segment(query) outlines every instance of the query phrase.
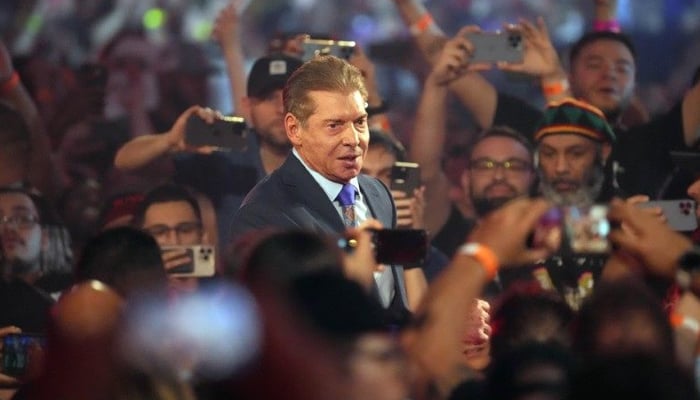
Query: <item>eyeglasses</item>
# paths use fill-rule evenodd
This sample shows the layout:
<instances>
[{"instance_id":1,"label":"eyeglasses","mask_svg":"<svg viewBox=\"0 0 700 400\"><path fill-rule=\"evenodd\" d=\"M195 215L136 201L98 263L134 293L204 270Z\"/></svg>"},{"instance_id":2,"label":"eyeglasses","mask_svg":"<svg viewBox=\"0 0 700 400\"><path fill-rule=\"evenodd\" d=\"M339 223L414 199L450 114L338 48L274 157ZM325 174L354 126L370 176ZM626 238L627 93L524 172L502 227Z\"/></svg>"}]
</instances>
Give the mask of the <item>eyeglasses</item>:
<instances>
[{"instance_id":1,"label":"eyeglasses","mask_svg":"<svg viewBox=\"0 0 700 400\"><path fill-rule=\"evenodd\" d=\"M29 229L35 226L39 221L39 217L34 215L28 214L17 214L15 215L4 216L0 217L0 225L4 226L9 225L22 229Z\"/></svg>"},{"instance_id":2,"label":"eyeglasses","mask_svg":"<svg viewBox=\"0 0 700 400\"><path fill-rule=\"evenodd\" d=\"M511 159L503 161L498 161L486 158L483 158L470 161L470 169L480 173L492 172L501 167L507 173L516 173L516 174L528 172L531 170L531 164L526 161L518 159Z\"/></svg>"},{"instance_id":3,"label":"eyeglasses","mask_svg":"<svg viewBox=\"0 0 700 400\"><path fill-rule=\"evenodd\" d=\"M162 224L154 225L150 227L144 228L144 231L148 233L152 236L156 238L165 237L169 235L171 231L175 231L176 235L179 237L183 237L195 235L200 234L202 227L201 223L197 222L184 222L172 227Z\"/></svg>"}]
</instances>

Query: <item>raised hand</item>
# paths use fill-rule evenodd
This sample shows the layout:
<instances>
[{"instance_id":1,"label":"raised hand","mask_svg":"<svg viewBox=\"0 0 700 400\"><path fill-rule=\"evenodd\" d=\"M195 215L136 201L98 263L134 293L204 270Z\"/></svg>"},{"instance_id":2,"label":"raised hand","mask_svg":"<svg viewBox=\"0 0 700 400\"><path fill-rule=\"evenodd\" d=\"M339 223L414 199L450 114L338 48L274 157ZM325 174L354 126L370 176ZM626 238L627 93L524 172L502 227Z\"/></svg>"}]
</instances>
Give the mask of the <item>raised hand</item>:
<instances>
[{"instance_id":1,"label":"raised hand","mask_svg":"<svg viewBox=\"0 0 700 400\"><path fill-rule=\"evenodd\" d=\"M351 228L346 231L345 238L348 241L354 241L353 245L349 251L344 254L344 261L343 270L346 277L359 283L364 287L369 289L373 281L373 273L382 269L383 267L375 261L374 250L372 242L372 233L369 229L382 229L383 227L380 221L373 219L368 219L356 228Z\"/></svg>"},{"instance_id":2,"label":"raised hand","mask_svg":"<svg viewBox=\"0 0 700 400\"><path fill-rule=\"evenodd\" d=\"M501 62L497 63L497 67L502 70L514 72L519 72L528 74L542 78L564 76L563 69L561 65L559 57L552 43L545 23L543 17L538 17L536 25L524 19L517 26L509 25L506 29L520 32L523 38L524 56L522 63L513 63Z\"/></svg>"},{"instance_id":3,"label":"raised hand","mask_svg":"<svg viewBox=\"0 0 700 400\"><path fill-rule=\"evenodd\" d=\"M518 198L507 203L503 206L486 216L470 235L469 241L479 243L486 246L492 250L498 258L499 265L503 267L527 265L547 257L551 251L546 248L528 248L526 243L528 237L533 231L536 224L544 214L551 206L548 202L542 199L534 199Z\"/></svg>"},{"instance_id":4,"label":"raised hand","mask_svg":"<svg viewBox=\"0 0 700 400\"><path fill-rule=\"evenodd\" d=\"M212 147L207 146L194 148L186 145L185 136L187 121L192 115L196 115L210 124L214 122L216 118L220 118L222 117L221 113L210 108L206 108L199 106L192 106L182 113L177 119L170 131L164 134L168 142L172 151L183 151L187 150L200 153L207 154L212 153L215 149Z\"/></svg>"},{"instance_id":5,"label":"raised hand","mask_svg":"<svg viewBox=\"0 0 700 400\"><path fill-rule=\"evenodd\" d=\"M619 199L614 199L610 204L608 219L621 223L625 229L615 229L609 235L609 239L623 251L636 257L642 261L647 271L655 275L674 278L678 260L683 253L692 247L690 239L672 230L657 217L631 204L626 203Z\"/></svg>"},{"instance_id":6,"label":"raised hand","mask_svg":"<svg viewBox=\"0 0 700 400\"><path fill-rule=\"evenodd\" d=\"M435 62L427 81L442 86L446 85L467 73L473 71L486 70L492 67L488 64L478 63L473 64L469 62L474 51L473 43L466 37L471 33L475 33L480 31L479 27L472 25L464 27L451 39L446 42L441 52Z\"/></svg>"}]
</instances>

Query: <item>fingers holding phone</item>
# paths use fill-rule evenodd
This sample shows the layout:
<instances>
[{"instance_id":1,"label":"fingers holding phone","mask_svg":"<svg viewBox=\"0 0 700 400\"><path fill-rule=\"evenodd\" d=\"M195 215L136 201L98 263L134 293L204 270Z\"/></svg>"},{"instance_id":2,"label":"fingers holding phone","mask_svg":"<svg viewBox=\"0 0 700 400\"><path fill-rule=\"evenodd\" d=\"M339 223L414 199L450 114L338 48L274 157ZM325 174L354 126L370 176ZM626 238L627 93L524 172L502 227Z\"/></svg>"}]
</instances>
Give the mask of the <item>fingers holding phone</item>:
<instances>
[{"instance_id":1,"label":"fingers holding phone","mask_svg":"<svg viewBox=\"0 0 700 400\"><path fill-rule=\"evenodd\" d=\"M373 273L383 268L375 261L374 248L372 241L373 234L371 230L382 229L382 224L378 220L372 219L368 219L356 228L351 228L347 230L344 237L340 238L338 243L340 248L344 250L343 265L344 272L347 277L358 282L364 287L369 289L373 280Z\"/></svg>"},{"instance_id":2,"label":"fingers holding phone","mask_svg":"<svg viewBox=\"0 0 700 400\"><path fill-rule=\"evenodd\" d=\"M171 273L176 273L182 270L185 270L189 268L193 262L193 258L187 248L178 248L174 247L172 248L163 248L161 255L166 272Z\"/></svg>"}]
</instances>

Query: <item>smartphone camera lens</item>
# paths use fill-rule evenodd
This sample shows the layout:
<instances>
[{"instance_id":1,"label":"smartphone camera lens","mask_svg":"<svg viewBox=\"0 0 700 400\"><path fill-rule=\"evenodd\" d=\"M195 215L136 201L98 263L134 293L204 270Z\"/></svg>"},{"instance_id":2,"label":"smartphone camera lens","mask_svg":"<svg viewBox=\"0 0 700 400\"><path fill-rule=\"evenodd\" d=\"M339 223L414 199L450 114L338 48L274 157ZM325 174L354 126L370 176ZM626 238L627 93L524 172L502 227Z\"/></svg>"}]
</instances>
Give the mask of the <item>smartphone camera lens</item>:
<instances>
[{"instance_id":1,"label":"smartphone camera lens","mask_svg":"<svg viewBox=\"0 0 700 400\"><path fill-rule=\"evenodd\" d=\"M511 34L508 38L508 41L511 47L515 48L519 48L521 44L522 39L520 35L515 34Z\"/></svg>"}]
</instances>

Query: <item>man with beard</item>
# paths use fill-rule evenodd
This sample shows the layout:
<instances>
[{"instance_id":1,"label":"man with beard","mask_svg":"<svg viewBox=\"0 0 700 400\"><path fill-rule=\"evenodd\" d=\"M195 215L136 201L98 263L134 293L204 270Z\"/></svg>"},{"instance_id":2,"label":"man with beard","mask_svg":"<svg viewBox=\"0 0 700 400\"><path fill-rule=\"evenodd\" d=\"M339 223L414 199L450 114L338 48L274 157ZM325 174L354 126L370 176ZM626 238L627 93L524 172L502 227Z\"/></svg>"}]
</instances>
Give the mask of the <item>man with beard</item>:
<instances>
[{"instance_id":1,"label":"man with beard","mask_svg":"<svg viewBox=\"0 0 700 400\"><path fill-rule=\"evenodd\" d=\"M534 135L536 141L535 162L538 175L540 192L545 198L558 207L574 207L582 211L596 203L606 203L619 193L612 180L611 154L616 138L602 111L587 103L571 98L566 98L557 102L551 102L546 109ZM560 252L534 268L533 275L545 289L557 289L572 308L577 309L583 298L589 294L600 274L607 256L603 254L577 254L569 250ZM562 248L566 249L567 245L562 242Z\"/></svg>"},{"instance_id":2,"label":"man with beard","mask_svg":"<svg viewBox=\"0 0 700 400\"><path fill-rule=\"evenodd\" d=\"M247 96L243 102L244 114L249 116L248 122L251 128L247 135L247 148L240 152L212 152L186 146L184 140L186 123L189 117L196 114L212 123L216 115L210 108L192 107L183 113L168 132L138 137L125 144L118 152L115 158L115 167L127 171L136 171L154 167L155 161L169 160L165 170L172 174L177 183L191 187L207 195L212 201L216 209L220 243L228 244L229 229L233 216L247 193L259 181L280 166L290 152L291 144L286 135L283 122L284 112L282 100L282 90L287 79L302 63L299 59L283 55L272 55L257 59L248 77Z\"/></svg>"},{"instance_id":3,"label":"man with beard","mask_svg":"<svg viewBox=\"0 0 700 400\"><path fill-rule=\"evenodd\" d=\"M534 135L537 145L535 156L540 183L541 194L556 205L586 207L596 202L606 202L610 200L615 190L614 184L605 174L615 136L601 111L588 103L570 98L550 103L544 113L543 118Z\"/></svg>"},{"instance_id":4,"label":"man with beard","mask_svg":"<svg viewBox=\"0 0 700 400\"><path fill-rule=\"evenodd\" d=\"M441 164L442 154L445 147L448 85L462 73L457 68L463 50L457 41L449 41L444 47L425 82L415 122L415 129L410 146L410 160L421 164L421 178L426 187L425 198L427 209L425 216L426 229L434 234L432 244L450 257L460 245L461 246L476 222L464 217L449 199L449 182ZM535 178L532 166L532 145L525 137L511 129L503 127L493 127L482 133L473 144L468 155L468 167L462 174L462 186L468 193L480 218L509 200L529 194Z\"/></svg>"}]
</instances>

